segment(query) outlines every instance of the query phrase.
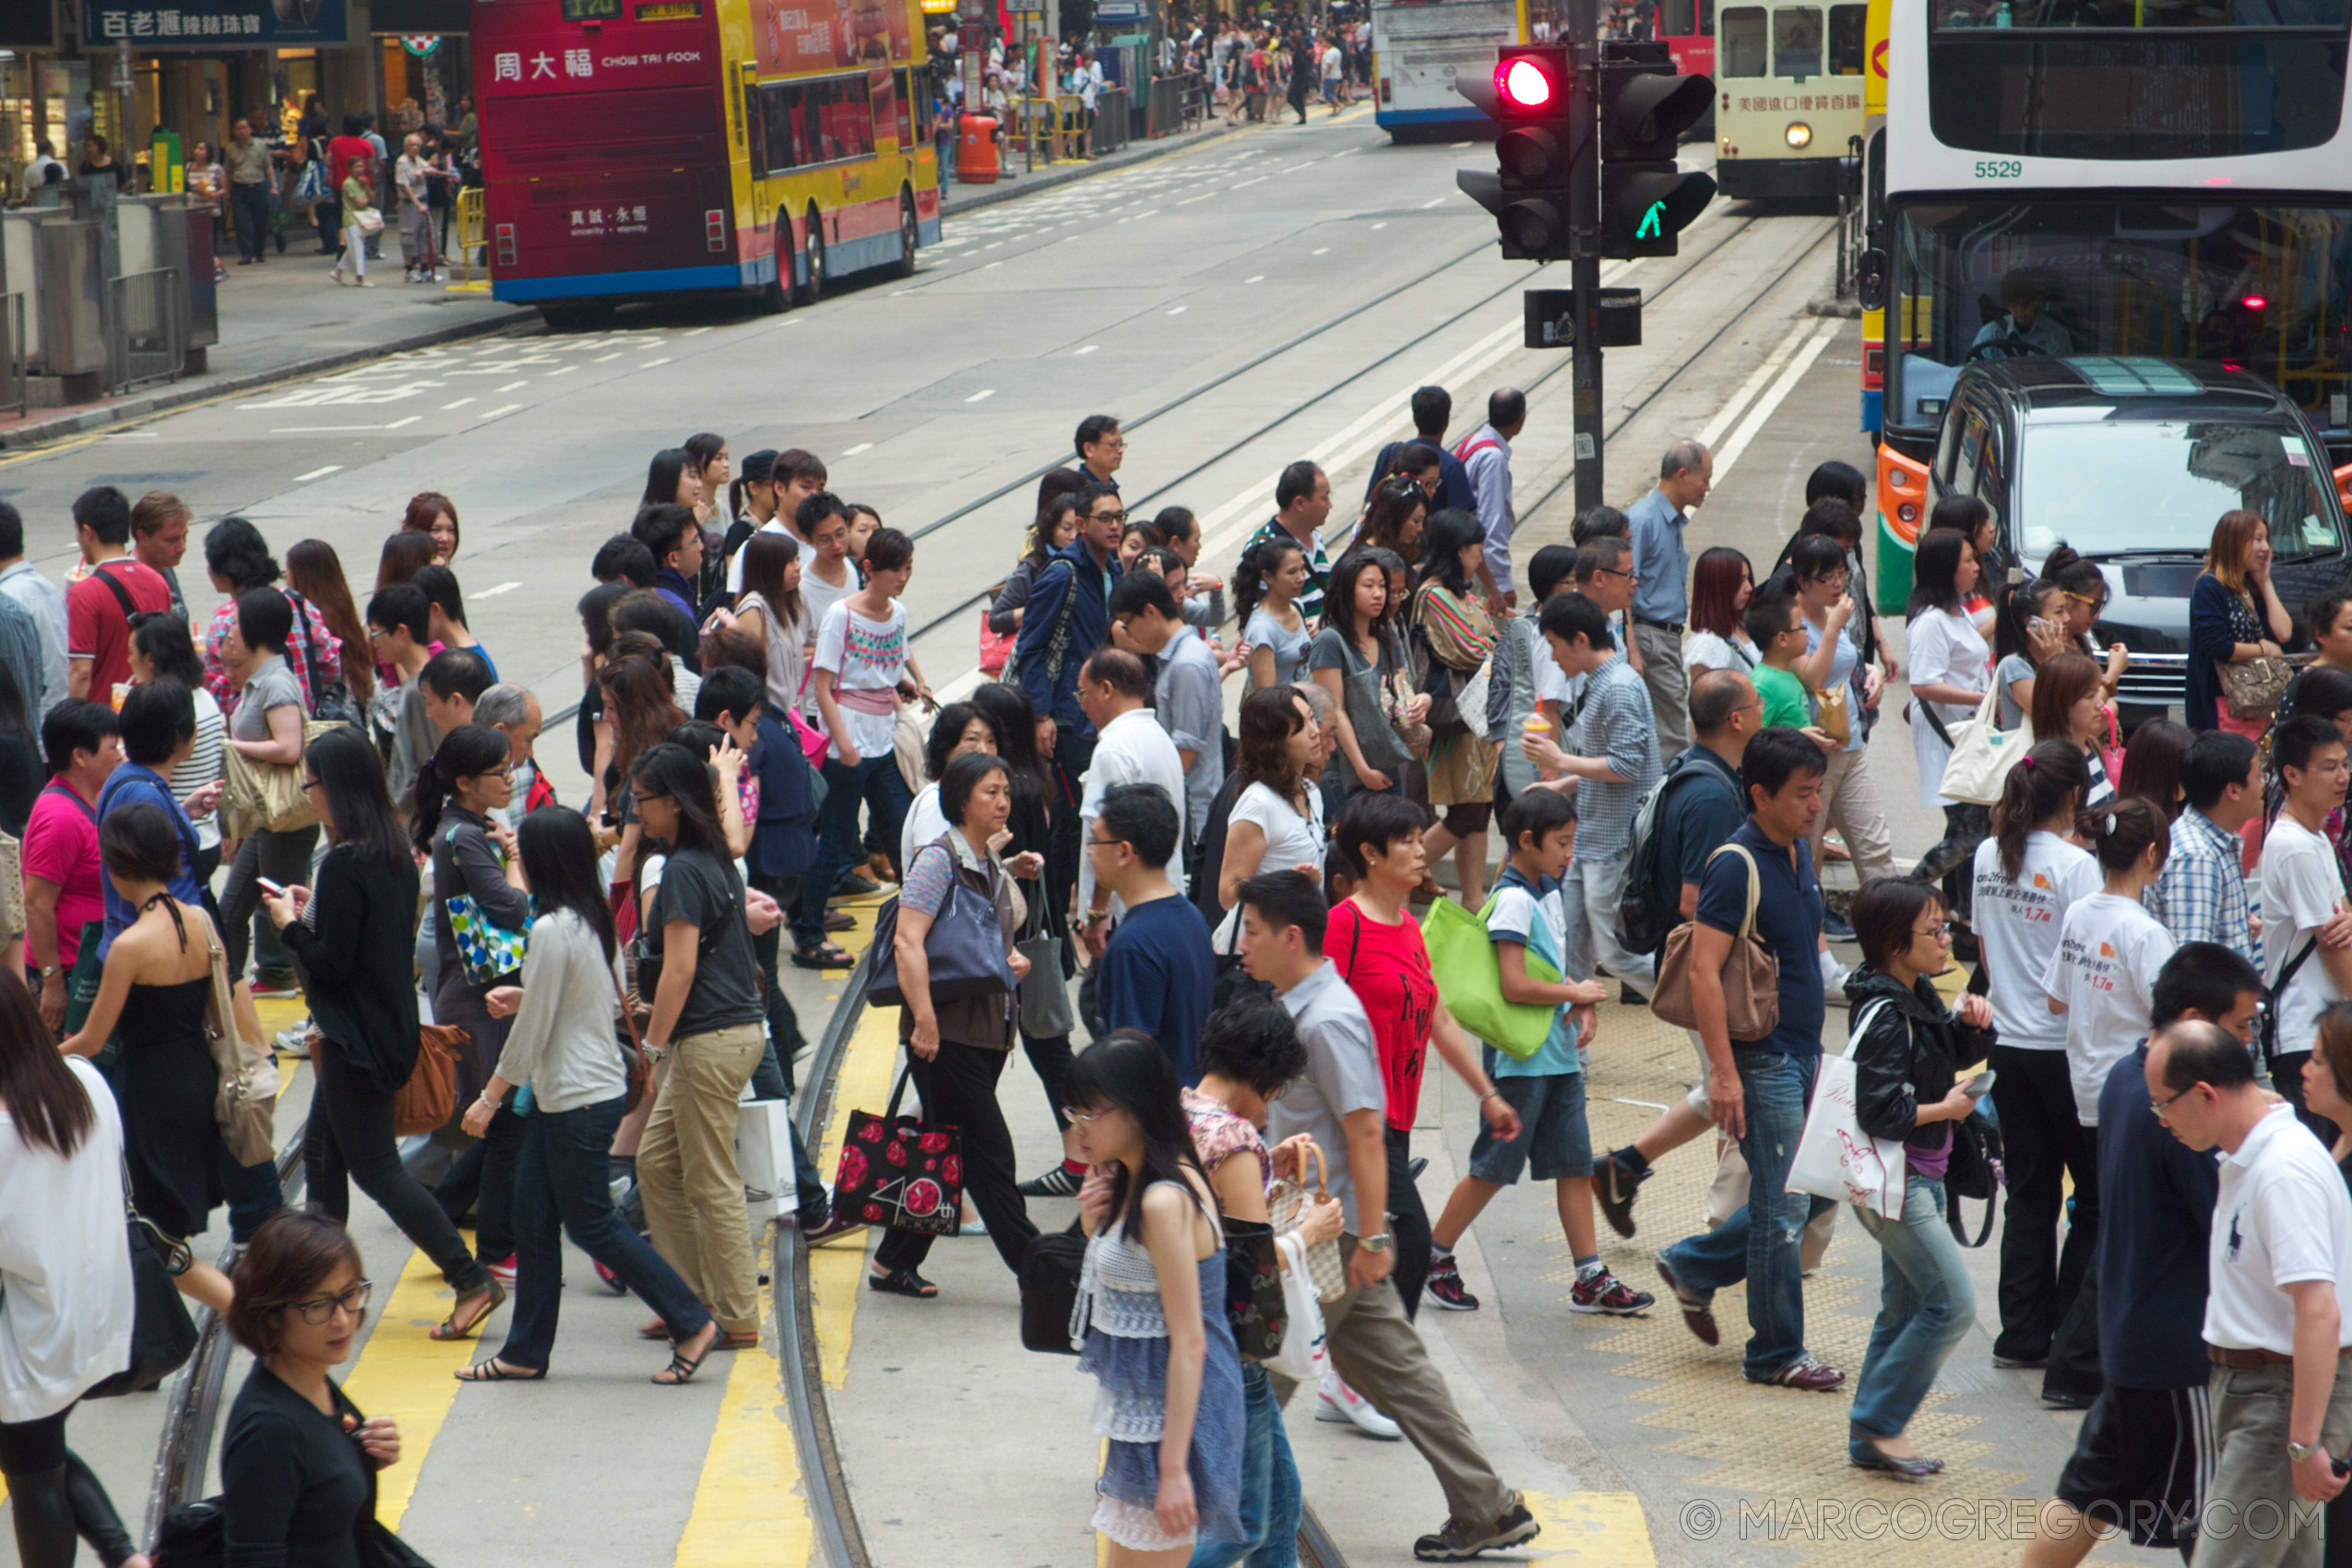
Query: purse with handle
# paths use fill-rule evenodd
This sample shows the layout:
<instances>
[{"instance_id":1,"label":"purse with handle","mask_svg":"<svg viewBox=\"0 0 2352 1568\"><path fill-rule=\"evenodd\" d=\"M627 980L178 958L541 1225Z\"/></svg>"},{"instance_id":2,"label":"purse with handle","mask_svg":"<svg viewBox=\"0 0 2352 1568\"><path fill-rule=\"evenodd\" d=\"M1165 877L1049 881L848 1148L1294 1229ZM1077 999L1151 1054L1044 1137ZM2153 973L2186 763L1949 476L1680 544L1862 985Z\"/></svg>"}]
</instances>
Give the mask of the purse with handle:
<instances>
[{"instance_id":1,"label":"purse with handle","mask_svg":"<svg viewBox=\"0 0 2352 1568\"><path fill-rule=\"evenodd\" d=\"M1718 847L1707 859L1710 866L1717 856L1736 853L1746 865L1748 873L1745 914L1721 973L1728 1034L1733 1041L1757 1041L1770 1036L1779 1022L1778 960L1755 932L1761 884L1759 869L1748 849L1736 842ZM1692 1004L1690 952L1696 921L1678 925L1667 939L1651 1003L1652 1012L1663 1021L1694 1030L1698 1022Z\"/></svg>"},{"instance_id":2,"label":"purse with handle","mask_svg":"<svg viewBox=\"0 0 2352 1568\"><path fill-rule=\"evenodd\" d=\"M211 964L205 1028L208 1045L219 1075L214 1111L228 1153L242 1166L254 1166L273 1158L275 1149L274 1123L281 1079L274 1052L247 1044L238 1025L233 992L220 940L208 918L204 923Z\"/></svg>"},{"instance_id":3,"label":"purse with handle","mask_svg":"<svg viewBox=\"0 0 2352 1568\"><path fill-rule=\"evenodd\" d=\"M1311 1159L1313 1170L1312 1190L1301 1177L1281 1177L1267 1191L1267 1203L1274 1231L1278 1236L1287 1235L1301 1227L1313 1205L1329 1200L1326 1162L1320 1147L1311 1143L1303 1146L1301 1168ZM1307 1268L1319 1300L1327 1302L1340 1299L1349 1289L1337 1238L1305 1246Z\"/></svg>"}]
</instances>

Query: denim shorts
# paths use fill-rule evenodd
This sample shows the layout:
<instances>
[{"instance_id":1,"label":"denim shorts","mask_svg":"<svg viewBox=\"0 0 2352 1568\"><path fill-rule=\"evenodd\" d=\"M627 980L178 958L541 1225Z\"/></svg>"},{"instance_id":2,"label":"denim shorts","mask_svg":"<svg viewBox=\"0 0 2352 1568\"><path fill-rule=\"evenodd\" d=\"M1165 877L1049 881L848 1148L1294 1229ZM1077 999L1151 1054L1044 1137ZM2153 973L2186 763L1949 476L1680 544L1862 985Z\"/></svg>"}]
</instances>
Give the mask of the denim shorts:
<instances>
[{"instance_id":1,"label":"denim shorts","mask_svg":"<svg viewBox=\"0 0 2352 1568\"><path fill-rule=\"evenodd\" d=\"M1503 1143L1483 1124L1470 1153L1469 1174L1498 1185L1513 1185L1526 1168L1537 1182L1590 1177L1593 1162L1586 1112L1586 1085L1583 1072L1552 1075L1496 1076L1496 1090L1519 1115L1522 1125L1518 1138Z\"/></svg>"}]
</instances>

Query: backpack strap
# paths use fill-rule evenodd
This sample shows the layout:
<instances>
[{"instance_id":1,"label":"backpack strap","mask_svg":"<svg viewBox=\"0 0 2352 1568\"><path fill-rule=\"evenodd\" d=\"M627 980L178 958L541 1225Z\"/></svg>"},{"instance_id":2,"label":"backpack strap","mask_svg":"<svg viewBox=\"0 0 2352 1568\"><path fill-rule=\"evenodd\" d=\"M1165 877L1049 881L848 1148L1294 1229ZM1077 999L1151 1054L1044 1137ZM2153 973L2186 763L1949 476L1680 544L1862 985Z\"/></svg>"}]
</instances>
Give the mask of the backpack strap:
<instances>
[{"instance_id":1,"label":"backpack strap","mask_svg":"<svg viewBox=\"0 0 2352 1568\"><path fill-rule=\"evenodd\" d=\"M91 568L89 576L102 582L114 597L123 612L127 632L130 619L139 612L129 594L113 574L105 570L105 562Z\"/></svg>"}]
</instances>

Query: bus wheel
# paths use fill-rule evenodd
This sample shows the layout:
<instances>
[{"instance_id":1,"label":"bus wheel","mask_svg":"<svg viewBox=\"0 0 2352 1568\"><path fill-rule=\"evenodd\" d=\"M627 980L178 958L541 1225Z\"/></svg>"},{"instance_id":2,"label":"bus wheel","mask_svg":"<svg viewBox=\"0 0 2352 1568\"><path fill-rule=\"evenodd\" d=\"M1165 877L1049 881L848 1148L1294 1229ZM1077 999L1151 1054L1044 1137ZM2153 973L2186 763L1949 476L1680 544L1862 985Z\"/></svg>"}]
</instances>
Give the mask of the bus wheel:
<instances>
[{"instance_id":1,"label":"bus wheel","mask_svg":"<svg viewBox=\"0 0 2352 1568\"><path fill-rule=\"evenodd\" d=\"M776 265L776 277L760 289L756 296L757 307L762 314L776 315L788 311L794 301L793 274L794 256L790 222L786 215L779 211L774 225L774 255Z\"/></svg>"},{"instance_id":2,"label":"bus wheel","mask_svg":"<svg viewBox=\"0 0 2352 1568\"><path fill-rule=\"evenodd\" d=\"M912 278L917 270L917 250L919 243L919 229L914 200L910 193L902 188L900 206L899 231L902 253L896 268L897 277Z\"/></svg>"},{"instance_id":3,"label":"bus wheel","mask_svg":"<svg viewBox=\"0 0 2352 1568\"><path fill-rule=\"evenodd\" d=\"M829 279L826 271L826 255L823 234L821 214L813 204L806 216L807 241L805 250L806 280L798 288L798 302L803 305L813 305L823 298Z\"/></svg>"},{"instance_id":4,"label":"bus wheel","mask_svg":"<svg viewBox=\"0 0 2352 1568\"><path fill-rule=\"evenodd\" d=\"M600 326L611 318L615 307L610 303L592 302L585 303L544 304L539 308L548 329L554 332L591 330Z\"/></svg>"}]
</instances>

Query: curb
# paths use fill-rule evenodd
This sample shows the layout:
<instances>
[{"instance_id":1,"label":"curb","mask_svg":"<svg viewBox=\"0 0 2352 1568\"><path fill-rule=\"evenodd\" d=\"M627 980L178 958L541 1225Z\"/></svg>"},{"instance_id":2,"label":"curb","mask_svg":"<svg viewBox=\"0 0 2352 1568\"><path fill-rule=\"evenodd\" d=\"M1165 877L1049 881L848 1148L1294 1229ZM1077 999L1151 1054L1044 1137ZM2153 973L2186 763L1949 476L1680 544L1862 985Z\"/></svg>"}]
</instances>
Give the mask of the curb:
<instances>
[{"instance_id":1,"label":"curb","mask_svg":"<svg viewBox=\"0 0 2352 1568\"><path fill-rule=\"evenodd\" d=\"M998 184L968 187L957 182L947 184L942 218L952 218L1096 175L1133 168L1159 157L1188 149L1241 129L1210 116L1214 125L1146 142L1129 144L1138 149L1133 157L1116 154L1088 162L1042 169L1034 174L1011 176Z\"/></svg>"},{"instance_id":2,"label":"curb","mask_svg":"<svg viewBox=\"0 0 2352 1568\"><path fill-rule=\"evenodd\" d=\"M539 328L542 325L536 312L518 308L514 317L483 319L410 334L385 342L321 354L266 369L238 374L183 381L48 420L31 420L0 434L0 451L16 451L38 446L73 434L386 358L394 354L460 340Z\"/></svg>"}]
</instances>

